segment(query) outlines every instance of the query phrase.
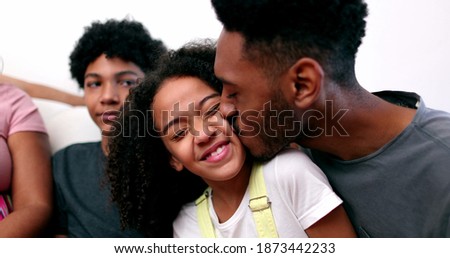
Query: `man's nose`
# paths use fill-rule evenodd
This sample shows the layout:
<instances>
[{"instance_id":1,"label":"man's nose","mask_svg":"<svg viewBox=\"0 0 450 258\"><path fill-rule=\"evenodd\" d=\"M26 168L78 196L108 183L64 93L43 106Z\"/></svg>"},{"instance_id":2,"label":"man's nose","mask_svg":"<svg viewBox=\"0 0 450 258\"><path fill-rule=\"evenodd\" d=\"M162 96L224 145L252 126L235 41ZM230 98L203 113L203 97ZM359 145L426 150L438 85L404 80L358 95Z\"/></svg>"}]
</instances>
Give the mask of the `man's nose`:
<instances>
[{"instance_id":1,"label":"man's nose","mask_svg":"<svg viewBox=\"0 0 450 258\"><path fill-rule=\"evenodd\" d=\"M231 117L237 114L237 111L234 105L235 104L230 103L230 101L222 101L227 98L224 98L222 95L220 107L220 111L221 115L225 118Z\"/></svg>"}]
</instances>

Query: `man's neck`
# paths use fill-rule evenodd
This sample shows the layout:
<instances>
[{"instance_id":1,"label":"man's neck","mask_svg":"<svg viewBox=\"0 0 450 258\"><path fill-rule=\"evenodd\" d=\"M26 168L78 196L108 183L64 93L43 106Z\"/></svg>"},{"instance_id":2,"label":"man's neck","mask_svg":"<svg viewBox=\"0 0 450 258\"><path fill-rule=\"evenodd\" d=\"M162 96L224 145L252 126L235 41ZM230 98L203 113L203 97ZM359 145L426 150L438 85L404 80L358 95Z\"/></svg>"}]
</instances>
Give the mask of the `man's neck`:
<instances>
[{"instance_id":1,"label":"man's neck","mask_svg":"<svg viewBox=\"0 0 450 258\"><path fill-rule=\"evenodd\" d=\"M368 92L364 92L357 98L352 98L344 96L333 99L333 110L347 110L345 114L340 118L338 125L341 129L340 131L333 128L327 130L318 137L313 138L301 137L298 142L302 146L328 153L343 160L352 160L366 156L378 150L399 135L411 122L417 110L399 106L388 102ZM346 100L351 98L351 101L342 102L338 100ZM324 126L330 126L325 123Z\"/></svg>"}]
</instances>

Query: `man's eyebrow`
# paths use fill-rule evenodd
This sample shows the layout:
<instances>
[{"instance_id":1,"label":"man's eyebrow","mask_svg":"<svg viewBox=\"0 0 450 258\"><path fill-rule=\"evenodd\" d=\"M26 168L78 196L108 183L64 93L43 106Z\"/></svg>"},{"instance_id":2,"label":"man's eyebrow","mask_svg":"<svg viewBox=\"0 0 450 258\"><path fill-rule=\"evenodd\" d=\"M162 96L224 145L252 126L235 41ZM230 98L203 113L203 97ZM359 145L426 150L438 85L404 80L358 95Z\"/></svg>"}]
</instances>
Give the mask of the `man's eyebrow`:
<instances>
[{"instance_id":1,"label":"man's eyebrow","mask_svg":"<svg viewBox=\"0 0 450 258\"><path fill-rule=\"evenodd\" d=\"M222 82L222 84L233 85L235 84L227 80L222 77L217 76L215 77Z\"/></svg>"},{"instance_id":2,"label":"man's eyebrow","mask_svg":"<svg viewBox=\"0 0 450 258\"><path fill-rule=\"evenodd\" d=\"M184 116L179 116L168 122L168 124L164 126L162 131L163 135L165 135L170 127L177 123L179 123L182 117L184 117L192 115L192 114L188 113L191 111L196 111L194 110L187 110L189 111L184 111L181 113L186 115ZM200 110L205 103L210 99L218 97L220 97L220 94L216 92L212 94L207 96L201 100L195 108L199 110Z\"/></svg>"}]
</instances>

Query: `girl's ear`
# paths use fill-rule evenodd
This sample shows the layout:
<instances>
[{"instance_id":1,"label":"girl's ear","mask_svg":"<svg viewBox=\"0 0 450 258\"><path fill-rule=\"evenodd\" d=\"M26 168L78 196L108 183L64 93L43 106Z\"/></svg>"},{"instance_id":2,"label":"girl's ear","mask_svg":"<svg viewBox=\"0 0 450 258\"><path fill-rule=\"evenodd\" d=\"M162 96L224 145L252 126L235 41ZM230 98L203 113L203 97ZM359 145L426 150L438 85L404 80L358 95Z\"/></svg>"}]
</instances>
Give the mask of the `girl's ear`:
<instances>
[{"instance_id":1,"label":"girl's ear","mask_svg":"<svg viewBox=\"0 0 450 258\"><path fill-rule=\"evenodd\" d=\"M170 164L172 167L173 168L177 171L181 172L184 168L183 164L176 158L172 155L170 160Z\"/></svg>"}]
</instances>

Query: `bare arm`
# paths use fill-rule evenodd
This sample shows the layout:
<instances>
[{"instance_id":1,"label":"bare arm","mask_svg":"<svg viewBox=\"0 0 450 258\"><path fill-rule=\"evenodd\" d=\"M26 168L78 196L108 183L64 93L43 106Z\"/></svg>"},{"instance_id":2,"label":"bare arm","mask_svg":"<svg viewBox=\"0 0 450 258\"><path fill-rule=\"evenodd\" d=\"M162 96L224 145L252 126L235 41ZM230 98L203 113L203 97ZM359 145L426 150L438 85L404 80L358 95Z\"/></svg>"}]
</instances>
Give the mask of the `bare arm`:
<instances>
[{"instance_id":1,"label":"bare arm","mask_svg":"<svg viewBox=\"0 0 450 258\"><path fill-rule=\"evenodd\" d=\"M53 100L69 104L75 106L79 106L84 105L83 97L65 92L51 87L39 84L33 83L28 82L23 80L8 76L0 74L0 82L12 84L20 88L25 91L29 95L35 98L39 98Z\"/></svg>"},{"instance_id":2,"label":"bare arm","mask_svg":"<svg viewBox=\"0 0 450 258\"><path fill-rule=\"evenodd\" d=\"M8 139L8 144L11 154L13 163L12 182L12 194L13 210L5 219L0 222L0 237L34 237L39 236L45 229L51 216L52 208L52 180L51 176L50 151L47 135L41 133L31 132L19 132L11 135Z\"/></svg>"},{"instance_id":3,"label":"bare arm","mask_svg":"<svg viewBox=\"0 0 450 258\"><path fill-rule=\"evenodd\" d=\"M340 205L324 217L314 224L305 230L309 237L314 238L343 238L356 237L356 234L352 225L342 205Z\"/></svg>"}]
</instances>

